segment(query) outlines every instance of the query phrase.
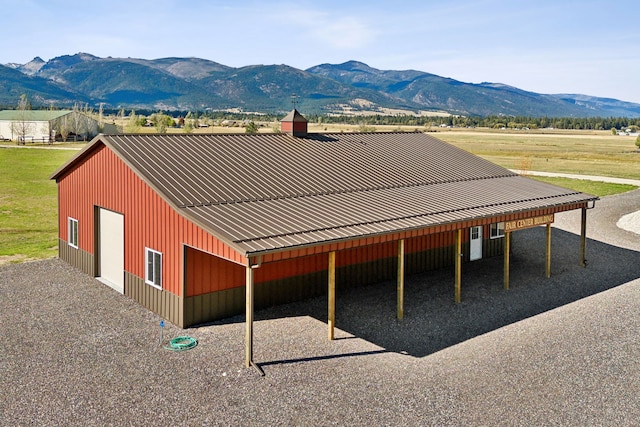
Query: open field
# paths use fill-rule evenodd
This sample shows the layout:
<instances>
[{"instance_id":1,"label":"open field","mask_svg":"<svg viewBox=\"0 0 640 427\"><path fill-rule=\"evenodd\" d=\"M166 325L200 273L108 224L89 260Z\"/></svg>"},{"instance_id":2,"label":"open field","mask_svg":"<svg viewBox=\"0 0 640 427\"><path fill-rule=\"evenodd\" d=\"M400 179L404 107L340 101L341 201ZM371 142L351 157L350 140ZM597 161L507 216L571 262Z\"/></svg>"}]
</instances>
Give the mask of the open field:
<instances>
[{"instance_id":1,"label":"open field","mask_svg":"<svg viewBox=\"0 0 640 427\"><path fill-rule=\"evenodd\" d=\"M581 131L545 133L541 131L526 133L520 132L443 131L434 134L434 136L510 169L543 171L605 176L636 179L640 179L640 154L636 149L634 136L616 136L608 132Z\"/></svg>"},{"instance_id":2,"label":"open field","mask_svg":"<svg viewBox=\"0 0 640 427\"><path fill-rule=\"evenodd\" d=\"M2 148L0 154L0 264L7 262L19 262L31 259L47 258L57 256L57 199L56 184L48 179L49 175L76 152L72 150L24 149L6 149Z\"/></svg>"},{"instance_id":3,"label":"open field","mask_svg":"<svg viewBox=\"0 0 640 427\"><path fill-rule=\"evenodd\" d=\"M640 154L635 153L634 137L614 136L609 132L575 131L558 131L551 134L542 131L522 132L498 132L479 129L471 131L454 129L432 133L437 137L511 169L574 173L640 179ZM57 256L57 200L55 183L47 177L85 144L55 144L53 148L69 148L73 150L49 150L53 146L45 145L42 149L0 148L0 235L0 264ZM554 184L601 196L620 193L631 190L632 186L556 178L534 177ZM309 127L310 132L353 132L358 130L358 126L348 125L320 125L311 123ZM245 132L243 127L213 127L198 129L198 133L216 133ZM376 131L399 131L399 126L376 126ZM276 123L264 125L260 132L272 132ZM414 131L411 126L401 130ZM153 133L153 127L144 129ZM180 129L170 129L172 134Z\"/></svg>"}]
</instances>

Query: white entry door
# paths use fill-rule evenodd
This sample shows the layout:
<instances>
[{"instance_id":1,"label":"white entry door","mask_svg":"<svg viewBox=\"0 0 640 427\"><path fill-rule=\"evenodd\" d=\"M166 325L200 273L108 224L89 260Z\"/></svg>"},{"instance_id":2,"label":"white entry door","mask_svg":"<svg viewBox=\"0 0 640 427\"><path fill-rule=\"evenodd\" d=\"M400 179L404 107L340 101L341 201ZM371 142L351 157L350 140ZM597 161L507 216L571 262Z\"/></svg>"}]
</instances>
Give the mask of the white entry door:
<instances>
[{"instance_id":1,"label":"white entry door","mask_svg":"<svg viewBox=\"0 0 640 427\"><path fill-rule=\"evenodd\" d=\"M124 293L124 219L123 215L104 209L99 209L99 268L100 276L98 279L120 293Z\"/></svg>"},{"instance_id":2,"label":"white entry door","mask_svg":"<svg viewBox=\"0 0 640 427\"><path fill-rule=\"evenodd\" d=\"M482 230L482 226L470 227L470 261L481 259L482 257L482 245L483 241Z\"/></svg>"}]
</instances>

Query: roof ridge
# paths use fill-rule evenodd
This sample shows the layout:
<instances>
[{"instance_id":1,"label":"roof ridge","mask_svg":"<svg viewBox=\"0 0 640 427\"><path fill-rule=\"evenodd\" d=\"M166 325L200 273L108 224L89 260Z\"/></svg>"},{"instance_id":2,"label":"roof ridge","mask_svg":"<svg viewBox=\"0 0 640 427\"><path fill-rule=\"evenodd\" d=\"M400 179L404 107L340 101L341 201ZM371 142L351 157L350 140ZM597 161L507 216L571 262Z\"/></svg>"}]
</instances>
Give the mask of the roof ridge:
<instances>
[{"instance_id":1,"label":"roof ridge","mask_svg":"<svg viewBox=\"0 0 640 427\"><path fill-rule=\"evenodd\" d=\"M313 197L340 194L345 194L362 193L370 191L374 191L403 188L411 188L432 185L437 185L461 182L476 181L510 177L519 175L510 171L509 174L469 178L455 179L427 182L423 182L403 184L398 184L365 188L358 188L342 190L320 191L320 192L301 194L294 194L256 198L250 199L215 202L209 202L180 205L180 208L202 207L255 202L292 199L308 197Z\"/></svg>"},{"instance_id":2,"label":"roof ridge","mask_svg":"<svg viewBox=\"0 0 640 427\"><path fill-rule=\"evenodd\" d=\"M181 133L172 133L160 134L152 132L144 132L140 133L132 132L126 132L122 133L103 133L102 135L111 137L116 136L171 137L190 137L213 136L240 136L244 138L250 137L291 136L283 132L261 132L250 134L242 132L215 132ZM314 136L329 135L356 136L361 135L373 135L410 134L423 134L427 135L430 133L417 130L407 131L397 130L395 131L392 130L388 131L362 132L343 132L339 131L323 132L308 132L306 136L297 139L313 139ZM73 112L71 109L69 112Z\"/></svg>"}]
</instances>

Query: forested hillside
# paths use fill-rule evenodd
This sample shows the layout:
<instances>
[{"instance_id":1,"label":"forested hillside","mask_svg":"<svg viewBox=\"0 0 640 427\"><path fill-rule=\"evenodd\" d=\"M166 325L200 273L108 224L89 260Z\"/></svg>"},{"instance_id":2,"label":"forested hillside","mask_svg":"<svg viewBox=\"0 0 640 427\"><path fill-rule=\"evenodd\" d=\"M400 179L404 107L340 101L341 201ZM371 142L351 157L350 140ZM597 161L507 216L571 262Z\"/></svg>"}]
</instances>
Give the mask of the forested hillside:
<instances>
[{"instance_id":1,"label":"forested hillside","mask_svg":"<svg viewBox=\"0 0 640 427\"><path fill-rule=\"evenodd\" d=\"M38 57L26 64L8 64L0 67L0 105L14 106L22 93L27 94L35 106L69 107L77 103L88 104L93 107L159 110L168 111L204 111L227 110L268 113L280 113L291 109L291 96L295 94L299 109L307 114L355 114L359 113L421 115L434 112L471 118L493 116L516 117L640 117L640 105L613 99L571 94L540 94L497 83L467 83L416 70L379 70L357 61L351 61L341 64L324 64L302 70L286 65L254 65L235 68L200 58L165 58L152 60L133 58L100 58L87 53L56 57L46 62ZM504 118L505 126L512 120Z\"/></svg>"}]
</instances>

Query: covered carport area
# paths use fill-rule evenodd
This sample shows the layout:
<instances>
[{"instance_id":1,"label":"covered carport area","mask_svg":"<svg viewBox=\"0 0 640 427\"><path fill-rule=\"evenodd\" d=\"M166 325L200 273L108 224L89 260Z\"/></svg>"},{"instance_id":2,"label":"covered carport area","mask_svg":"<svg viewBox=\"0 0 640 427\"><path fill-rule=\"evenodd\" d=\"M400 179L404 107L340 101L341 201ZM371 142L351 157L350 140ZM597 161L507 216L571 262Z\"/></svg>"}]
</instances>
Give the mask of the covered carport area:
<instances>
[{"instance_id":1,"label":"covered carport area","mask_svg":"<svg viewBox=\"0 0 640 427\"><path fill-rule=\"evenodd\" d=\"M587 211L594 207L596 197L591 196L584 200L550 206L544 206L530 211L497 215L492 217L474 218L463 221L418 229L396 230L392 233L377 236L379 241L393 241L397 249L396 300L396 318L400 320L404 318L405 297L405 288L406 242L414 236L446 229L455 232L455 250L453 255L454 277L454 301L459 304L462 298L463 264L465 256L463 244L470 239L471 228L480 224L496 224L503 233L503 287L508 290L511 285L510 280L511 261L510 257L512 233L534 227L545 227L545 275L548 279L551 275L552 256L551 251L552 226L556 213L570 210L581 209L581 222L580 243L576 250L579 254L579 262L582 267L586 266L586 247ZM262 375L262 370L254 360L254 272L262 266L265 261L280 251L265 251L262 253L247 257L246 275L245 342L245 367L255 367ZM316 245L325 254L327 262L327 340L334 340L336 324L336 255L349 246L349 240L341 240L339 243Z\"/></svg>"}]
</instances>

